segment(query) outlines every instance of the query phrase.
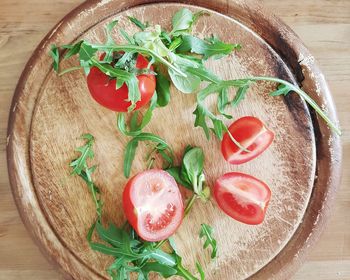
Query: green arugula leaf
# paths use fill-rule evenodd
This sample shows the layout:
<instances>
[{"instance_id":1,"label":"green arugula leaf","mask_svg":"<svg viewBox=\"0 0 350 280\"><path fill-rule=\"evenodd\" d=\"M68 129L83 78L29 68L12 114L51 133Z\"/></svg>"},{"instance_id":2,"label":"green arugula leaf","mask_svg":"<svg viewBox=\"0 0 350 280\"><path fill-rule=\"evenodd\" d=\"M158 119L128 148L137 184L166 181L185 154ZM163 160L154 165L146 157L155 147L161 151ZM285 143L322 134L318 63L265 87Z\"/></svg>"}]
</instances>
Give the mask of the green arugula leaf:
<instances>
[{"instance_id":1,"label":"green arugula leaf","mask_svg":"<svg viewBox=\"0 0 350 280\"><path fill-rule=\"evenodd\" d=\"M158 149L162 148L168 150L173 157L173 153L171 149L168 145L163 139L156 135L151 133L141 133L132 139L131 139L127 145L125 152L124 161L124 175L127 179L130 175L131 166L135 156L135 152L139 141L150 141L154 143L158 144Z\"/></svg>"},{"instance_id":2,"label":"green arugula leaf","mask_svg":"<svg viewBox=\"0 0 350 280\"><path fill-rule=\"evenodd\" d=\"M49 53L53 60L53 67L56 73L57 72L58 74L59 70L59 62L60 60L59 51L56 45L53 44L51 47L51 49Z\"/></svg>"},{"instance_id":3,"label":"green arugula leaf","mask_svg":"<svg viewBox=\"0 0 350 280\"><path fill-rule=\"evenodd\" d=\"M235 49L241 48L236 44L228 44L223 42L216 38L210 41L205 41L191 35L184 35L182 38L182 43L177 49L178 52L190 52L202 55L205 60L209 58L209 57L213 57L214 59L218 59L231 53Z\"/></svg>"},{"instance_id":4,"label":"green arugula leaf","mask_svg":"<svg viewBox=\"0 0 350 280\"><path fill-rule=\"evenodd\" d=\"M155 109L157 102L157 94L155 93L152 98L149 106L140 123L139 125L137 119L139 114L138 111L134 112L130 122L130 130L127 130L126 125L125 118L125 114L123 113L118 113L117 116L117 126L121 133L122 133L127 136L135 136L139 135L142 131L148 124L151 120L153 111Z\"/></svg>"},{"instance_id":5,"label":"green arugula leaf","mask_svg":"<svg viewBox=\"0 0 350 280\"><path fill-rule=\"evenodd\" d=\"M213 260L216 256L217 252L217 244L216 239L211 235L213 235L213 231L212 227L206 224L202 224L201 226L200 235L199 233L200 238L206 237L206 240L203 246L204 250L205 249L210 245L212 248L212 252L211 257Z\"/></svg>"},{"instance_id":6,"label":"green arugula leaf","mask_svg":"<svg viewBox=\"0 0 350 280\"><path fill-rule=\"evenodd\" d=\"M195 276L186 269L183 267L182 262L182 258L180 256L176 255L176 265L177 273L176 275L180 276L187 280L198 280Z\"/></svg>"},{"instance_id":7,"label":"green arugula leaf","mask_svg":"<svg viewBox=\"0 0 350 280\"><path fill-rule=\"evenodd\" d=\"M164 75L159 72L157 72L156 85L156 90L158 99L157 101L157 105L160 107L164 107L169 103L170 99L170 82Z\"/></svg>"},{"instance_id":8,"label":"green arugula leaf","mask_svg":"<svg viewBox=\"0 0 350 280\"><path fill-rule=\"evenodd\" d=\"M177 270L174 268L167 265L164 265L157 262L148 262L142 267L141 271L142 269L143 274L147 275L146 278L142 278L145 279L147 279L148 274L151 272L155 272L161 275L162 277L167 278L168 278L177 274Z\"/></svg>"},{"instance_id":9,"label":"green arugula leaf","mask_svg":"<svg viewBox=\"0 0 350 280\"><path fill-rule=\"evenodd\" d=\"M69 51L65 54L64 59L67 59L79 53L81 46L83 42L83 40L82 40L78 42L72 46L69 47ZM66 48L68 47L66 46L65 46Z\"/></svg>"},{"instance_id":10,"label":"green arugula leaf","mask_svg":"<svg viewBox=\"0 0 350 280\"><path fill-rule=\"evenodd\" d=\"M114 41L112 35L112 31L118 23L118 20L115 20L111 21L111 22L107 24L106 29L107 38L106 45L113 45L114 43Z\"/></svg>"},{"instance_id":11,"label":"green arugula leaf","mask_svg":"<svg viewBox=\"0 0 350 280\"><path fill-rule=\"evenodd\" d=\"M94 137L90 134L82 134L81 139L87 140L85 144L75 150L80 153L80 156L76 159L74 160L70 163L70 167L73 167L73 171L70 173L73 174L79 175L81 174L83 170L87 168L87 159L92 159L94 156L93 149L92 151L92 146L94 142Z\"/></svg>"},{"instance_id":12,"label":"green arugula leaf","mask_svg":"<svg viewBox=\"0 0 350 280\"><path fill-rule=\"evenodd\" d=\"M220 114L227 118L228 119L232 119L232 116L225 113L225 110L226 106L230 103L228 100L228 88L223 88L220 92L218 96L217 108Z\"/></svg>"},{"instance_id":13,"label":"green arugula leaf","mask_svg":"<svg viewBox=\"0 0 350 280\"><path fill-rule=\"evenodd\" d=\"M94 56L97 51L97 49L92 47L91 45L84 41L80 46L79 53L79 57L80 61L89 62L90 62L91 58L94 57Z\"/></svg>"},{"instance_id":14,"label":"green arugula leaf","mask_svg":"<svg viewBox=\"0 0 350 280\"><path fill-rule=\"evenodd\" d=\"M120 33L126 41L130 44L135 44L135 42L133 38L129 36L129 35L124 29L120 28L119 31Z\"/></svg>"},{"instance_id":15,"label":"green arugula leaf","mask_svg":"<svg viewBox=\"0 0 350 280\"><path fill-rule=\"evenodd\" d=\"M128 16L128 19L143 31L148 27L149 27L149 23L148 22L144 23L143 23L139 20L134 17Z\"/></svg>"},{"instance_id":16,"label":"green arugula leaf","mask_svg":"<svg viewBox=\"0 0 350 280\"><path fill-rule=\"evenodd\" d=\"M244 99L246 94L249 87L249 85L245 85L245 86L240 87L237 91L234 99L232 100L231 105L232 107L236 106Z\"/></svg>"}]
</instances>

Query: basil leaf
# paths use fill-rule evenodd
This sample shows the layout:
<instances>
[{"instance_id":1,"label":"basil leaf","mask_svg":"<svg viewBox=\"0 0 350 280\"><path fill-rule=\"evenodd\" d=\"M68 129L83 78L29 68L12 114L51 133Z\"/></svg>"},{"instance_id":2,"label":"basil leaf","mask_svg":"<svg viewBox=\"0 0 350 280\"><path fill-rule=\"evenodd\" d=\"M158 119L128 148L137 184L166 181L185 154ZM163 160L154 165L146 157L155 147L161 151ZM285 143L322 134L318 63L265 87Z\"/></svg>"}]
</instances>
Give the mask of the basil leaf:
<instances>
[{"instance_id":1,"label":"basil leaf","mask_svg":"<svg viewBox=\"0 0 350 280\"><path fill-rule=\"evenodd\" d=\"M198 188L199 186L199 177L203 172L204 159L204 155L202 149L198 147L194 147L185 154L183 158L182 165L181 174L183 179L186 176L192 184L194 192L199 195L201 191L202 190Z\"/></svg>"},{"instance_id":2,"label":"basil leaf","mask_svg":"<svg viewBox=\"0 0 350 280\"><path fill-rule=\"evenodd\" d=\"M163 107L167 105L169 103L170 99L170 82L164 75L159 72L157 72L156 81L156 90L158 99L157 100L157 104L159 107Z\"/></svg>"}]
</instances>

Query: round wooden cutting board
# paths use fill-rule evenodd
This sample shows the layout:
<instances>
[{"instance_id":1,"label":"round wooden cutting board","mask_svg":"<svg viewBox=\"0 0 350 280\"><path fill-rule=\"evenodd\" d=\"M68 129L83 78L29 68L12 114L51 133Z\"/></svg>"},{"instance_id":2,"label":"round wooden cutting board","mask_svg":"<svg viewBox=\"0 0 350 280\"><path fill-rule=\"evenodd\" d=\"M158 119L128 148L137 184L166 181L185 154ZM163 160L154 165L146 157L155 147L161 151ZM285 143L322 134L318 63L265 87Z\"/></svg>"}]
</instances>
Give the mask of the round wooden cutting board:
<instances>
[{"instance_id":1,"label":"round wooden cutting board","mask_svg":"<svg viewBox=\"0 0 350 280\"><path fill-rule=\"evenodd\" d=\"M123 175L123 154L128 139L117 130L115 114L101 107L90 98L83 72L77 71L58 77L52 69L51 59L48 54L51 44L61 45L68 44L83 38L93 42L103 42L106 36L104 28L109 21L119 18L119 25L132 34L137 29L126 19L128 15L169 28L172 15L183 6L195 11L207 9L210 15L201 18L193 31L198 36L218 35L223 41L242 44L242 49L220 60L208 60L208 66L225 80L255 75L280 77L301 85L328 113L333 121L337 120L328 87L312 56L292 31L278 19L262 9L258 2L245 0L227 1L183 1L187 4L141 0L127 1L105 1L87 1L66 16L43 40L28 63L18 84L11 109L8 139L8 154L9 174L15 199L24 222L43 252L58 265L68 279L108 279L105 269L113 259L90 250L85 236L95 218L95 209L87 188L80 179L70 175L69 162L75 157L74 148L82 144L79 135L90 132L96 138L94 163L99 165L94 178L101 189L104 203L103 219L121 225L125 219L121 206L121 196L126 180ZM269 93L277 85L260 83L251 87L245 101L229 112L236 118L250 114L261 118L276 134L275 141L267 151L255 160L240 166L232 166L224 161L220 152L220 143L213 136L209 142L200 128L194 128L195 95L184 95L171 87L171 102L167 107L156 109L152 121L144 130L163 137L174 150L178 162L186 145L190 144L202 147L205 152L205 168L208 182L211 186L216 178L229 171L239 171L254 175L264 181L271 187L272 197L265 221L259 226L250 226L236 222L222 213L213 199L207 204L198 202L175 235L175 239L186 266L193 272L196 259L202 263L208 279L287 279L301 262L308 248L317 238L324 224L331 199L339 180L341 151L339 140L295 93L284 97L269 97ZM213 225L218 243L218 257L210 262L209 250L204 251L198 233L201 222ZM132 175L145 169L144 156L148 149L146 145L139 146L132 170ZM77 65L77 59L72 59L63 66ZM116 41L122 40L117 30L114 34Z\"/></svg>"}]
</instances>

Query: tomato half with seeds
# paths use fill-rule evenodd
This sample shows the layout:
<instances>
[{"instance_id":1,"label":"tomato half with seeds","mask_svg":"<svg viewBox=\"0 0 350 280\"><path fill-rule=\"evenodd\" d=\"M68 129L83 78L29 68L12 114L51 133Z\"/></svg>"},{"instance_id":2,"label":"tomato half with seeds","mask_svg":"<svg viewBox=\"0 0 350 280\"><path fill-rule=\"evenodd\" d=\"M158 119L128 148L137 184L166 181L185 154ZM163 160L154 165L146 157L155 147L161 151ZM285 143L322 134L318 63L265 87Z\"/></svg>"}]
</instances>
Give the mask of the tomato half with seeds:
<instances>
[{"instance_id":1,"label":"tomato half with seeds","mask_svg":"<svg viewBox=\"0 0 350 280\"><path fill-rule=\"evenodd\" d=\"M229 216L236 220L246 224L255 225L262 223L271 197L271 190L264 182L252 176L243 173L235 172L231 172L220 177L216 182L214 188L214 196L220 208Z\"/></svg>"},{"instance_id":2,"label":"tomato half with seeds","mask_svg":"<svg viewBox=\"0 0 350 280\"><path fill-rule=\"evenodd\" d=\"M238 147L231 139L228 133L225 133L221 145L221 150L225 160L232 164L241 164L249 161L257 157L267 149L273 141L274 137L274 133L266 127L262 121L255 117L250 116L246 116L241 118L237 120L229 126L229 131L235 140L237 140L242 146L246 148L249 152L243 150Z\"/></svg>"},{"instance_id":3,"label":"tomato half with seeds","mask_svg":"<svg viewBox=\"0 0 350 280\"><path fill-rule=\"evenodd\" d=\"M151 169L138 174L129 180L125 187L123 194L123 206L125 214L130 224L141 238L147 241L158 241L166 239L174 233L181 223L184 215L184 209L181 194L177 184L173 177L163 170Z\"/></svg>"},{"instance_id":4,"label":"tomato half with seeds","mask_svg":"<svg viewBox=\"0 0 350 280\"><path fill-rule=\"evenodd\" d=\"M101 105L111 110L119 112L127 112L131 102L127 101L128 97L128 88L125 83L118 89L116 89L116 79L112 79L95 66L91 68L87 78L87 83L91 96ZM155 91L156 85L156 77L152 74L141 74L137 75L139 91L140 91L141 99L136 104L135 110L139 109L148 103L151 99ZM146 69L149 63L149 61L143 56L139 54L136 59L136 69ZM100 59L103 59L103 54ZM154 70L151 65L151 70Z\"/></svg>"}]
</instances>

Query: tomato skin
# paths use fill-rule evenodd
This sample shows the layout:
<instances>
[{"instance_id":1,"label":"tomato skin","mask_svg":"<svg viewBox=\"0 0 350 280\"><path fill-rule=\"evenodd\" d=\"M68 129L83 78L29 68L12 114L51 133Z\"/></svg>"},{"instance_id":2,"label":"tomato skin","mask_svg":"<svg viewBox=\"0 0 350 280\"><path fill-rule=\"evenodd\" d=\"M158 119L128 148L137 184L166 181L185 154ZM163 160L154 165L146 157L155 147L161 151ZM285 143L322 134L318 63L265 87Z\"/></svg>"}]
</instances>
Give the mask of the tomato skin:
<instances>
[{"instance_id":1,"label":"tomato skin","mask_svg":"<svg viewBox=\"0 0 350 280\"><path fill-rule=\"evenodd\" d=\"M238 221L246 224L255 225L262 223L271 197L271 190L264 182L252 176L243 173L235 172L227 173L217 179L214 188L214 196L220 208L229 216Z\"/></svg>"},{"instance_id":2,"label":"tomato skin","mask_svg":"<svg viewBox=\"0 0 350 280\"><path fill-rule=\"evenodd\" d=\"M173 177L163 170L152 169L140 173L136 175L128 181L124 189L123 196L123 208L127 219L131 225L142 239L152 242L163 240L172 235L180 225L183 219L184 213L184 207L180 191Z\"/></svg>"},{"instance_id":3,"label":"tomato skin","mask_svg":"<svg viewBox=\"0 0 350 280\"><path fill-rule=\"evenodd\" d=\"M116 79L111 80L108 76L95 66L90 69L90 72L87 77L87 84L91 95L97 103L111 110L119 112L127 112L131 102L126 101L128 98L128 88L125 83L118 89L116 89ZM155 91L156 83L156 77L152 74L142 74L137 76L141 98L136 104L135 110L139 109L150 101ZM146 58L139 54L136 61L136 68L141 69L147 68L149 62ZM152 65L150 70L153 70Z\"/></svg>"},{"instance_id":4,"label":"tomato skin","mask_svg":"<svg viewBox=\"0 0 350 280\"><path fill-rule=\"evenodd\" d=\"M247 116L239 119L230 125L229 130L231 134L243 147L247 148L251 152L246 152L241 150L235 143L233 143L227 132L225 134L221 143L221 150L225 160L232 164L242 164L251 160L257 157L262 153L270 146L274 139L274 134L271 130L267 129L263 123L257 118L251 116Z\"/></svg>"}]
</instances>

